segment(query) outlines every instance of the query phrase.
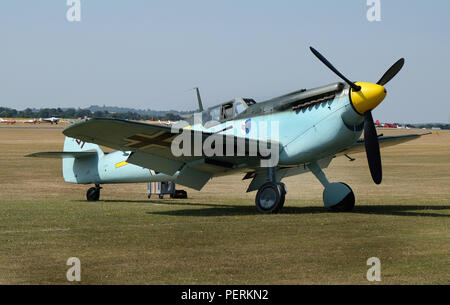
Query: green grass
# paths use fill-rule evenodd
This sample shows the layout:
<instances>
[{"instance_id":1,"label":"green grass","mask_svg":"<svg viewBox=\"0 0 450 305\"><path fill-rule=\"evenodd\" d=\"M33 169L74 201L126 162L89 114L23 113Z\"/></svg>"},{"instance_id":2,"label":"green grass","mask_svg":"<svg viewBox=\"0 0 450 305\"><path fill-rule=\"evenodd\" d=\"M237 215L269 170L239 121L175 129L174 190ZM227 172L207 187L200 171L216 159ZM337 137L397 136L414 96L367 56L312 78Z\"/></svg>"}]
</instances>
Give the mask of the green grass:
<instances>
[{"instance_id":1,"label":"green grass","mask_svg":"<svg viewBox=\"0 0 450 305\"><path fill-rule=\"evenodd\" d=\"M320 184L309 174L287 179L288 194L285 207L279 215L259 215L254 206L254 193L245 194L248 182L241 182L241 175L215 179L200 192L188 190L189 200L145 199L146 185L104 185L100 202L88 203L84 199L87 187L62 183L60 161L25 159L22 155L35 151L60 149L63 140L58 130L13 130L0 134L0 165L3 170L0 183L0 284L66 284L67 258L76 256L81 260L82 284L366 284L367 258L380 257L382 284L450 284L450 177L449 134L417 140L383 152L384 178L382 186L373 186L365 158L360 154L354 163L338 157L326 172L331 181L348 181L357 196L357 205L353 213L334 213L322 208Z\"/></svg>"},{"instance_id":2,"label":"green grass","mask_svg":"<svg viewBox=\"0 0 450 305\"><path fill-rule=\"evenodd\" d=\"M2 213L0 238L1 250L0 283L31 283L50 284L65 283L66 260L73 256L80 258L82 265L82 283L189 284L343 284L347 283L368 284L365 275L368 268L365 264L369 257L376 256L382 260L382 284L450 283L448 271L449 262L449 204L433 206L409 205L405 202L397 202L397 205L359 205L353 213L331 213L318 205L304 206L289 202L281 215L258 215L251 202L235 200L210 203L199 200L173 201L106 201L93 204L75 200L59 201L2 203Z\"/></svg>"}]
</instances>

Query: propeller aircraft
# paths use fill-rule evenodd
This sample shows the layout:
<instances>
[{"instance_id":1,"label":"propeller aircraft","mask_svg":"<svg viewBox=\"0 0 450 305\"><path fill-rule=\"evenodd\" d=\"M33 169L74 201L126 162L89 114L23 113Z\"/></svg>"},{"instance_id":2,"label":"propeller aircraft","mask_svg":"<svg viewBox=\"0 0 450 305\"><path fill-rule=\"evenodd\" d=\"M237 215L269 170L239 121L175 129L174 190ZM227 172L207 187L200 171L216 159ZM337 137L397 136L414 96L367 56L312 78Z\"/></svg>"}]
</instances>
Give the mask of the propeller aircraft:
<instances>
[{"instance_id":1,"label":"propeller aircraft","mask_svg":"<svg viewBox=\"0 0 450 305\"><path fill-rule=\"evenodd\" d=\"M52 117L48 118L40 118L38 122L41 123L51 123L52 125L55 124L59 124L57 123L61 120L60 119L55 117Z\"/></svg>"},{"instance_id":2,"label":"propeller aircraft","mask_svg":"<svg viewBox=\"0 0 450 305\"><path fill-rule=\"evenodd\" d=\"M12 124L11 125L16 123L16 121L14 120L5 120L2 118L0 118L0 123L8 124Z\"/></svg>"},{"instance_id":3,"label":"propeller aircraft","mask_svg":"<svg viewBox=\"0 0 450 305\"><path fill-rule=\"evenodd\" d=\"M62 132L68 137L89 143L102 145L118 150L117 154L126 155L124 161L139 168L150 169L161 174L161 179L170 179L179 184L199 190L213 177L238 173L243 173L243 180L252 179L246 192L256 191L255 204L260 213L277 213L283 208L287 190L281 179L311 171L324 187L323 196L324 206L337 211L351 211L355 206L355 197L353 191L346 183L330 182L323 171L331 162L334 157L365 151L371 176L375 184L382 183L382 168L380 148L398 144L419 138L419 134L392 136L378 136L371 113L387 96L385 86L403 67L405 60L402 58L392 65L376 83L352 82L339 71L321 54L311 46L310 51L343 81L308 90L303 89L257 103L253 99L239 98L204 110L197 87L197 95L202 118L199 122L192 118L183 126L164 126L117 119L89 119L69 126ZM103 168L92 164L91 175L79 175L75 171L83 166L89 168L87 159L73 155L69 170L75 173L71 182L100 184L112 182L101 179ZM179 142L177 136L186 135L193 141L183 141L183 149L198 151L195 155L174 153L173 146ZM277 122L277 127L265 132L253 132L259 124ZM226 150L227 155L198 150L195 146L196 141L205 147L207 142L215 152ZM261 147L261 143L272 149L269 155L261 152L252 153L251 147ZM266 166L262 165L276 151L276 162ZM274 139L276 128L280 134Z\"/></svg>"}]
</instances>

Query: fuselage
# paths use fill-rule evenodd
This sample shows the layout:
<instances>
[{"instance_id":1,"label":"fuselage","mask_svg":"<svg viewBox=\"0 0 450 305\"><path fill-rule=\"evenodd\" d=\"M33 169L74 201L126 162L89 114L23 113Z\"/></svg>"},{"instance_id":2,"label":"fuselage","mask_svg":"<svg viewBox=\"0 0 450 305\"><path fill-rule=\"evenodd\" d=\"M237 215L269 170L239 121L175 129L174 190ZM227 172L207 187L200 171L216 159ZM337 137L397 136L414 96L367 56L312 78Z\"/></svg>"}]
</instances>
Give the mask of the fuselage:
<instances>
[{"instance_id":1,"label":"fuselage","mask_svg":"<svg viewBox=\"0 0 450 305\"><path fill-rule=\"evenodd\" d=\"M215 135L234 135L230 138L247 139L255 143L266 143L270 142L278 147L277 166L296 166L310 163L331 157L354 144L361 136L363 129L364 117L355 109L350 96L350 87L340 83L330 85L310 90L301 90L257 104L252 103L246 104L247 108L238 113L235 108L245 99L239 99L217 106L209 108L202 113L201 117L211 118L217 114L216 109L222 110L222 120L205 122L201 120L190 125L187 129L196 130ZM94 158L84 158L78 159L68 158L63 160L64 177L67 182L80 183L120 183L162 181L176 181L179 171L172 175L165 175L127 162L130 152L116 151L105 155L96 144L93 148L99 152ZM239 171L248 172L248 169L255 169L260 163L234 168L222 173L226 174ZM226 107L234 107L229 113L230 117L223 119ZM71 145L76 147L76 142L69 145L66 141L65 149ZM83 150L90 149L85 145ZM231 156L224 152L223 156ZM220 171L214 175L221 175Z\"/></svg>"},{"instance_id":2,"label":"fuselage","mask_svg":"<svg viewBox=\"0 0 450 305\"><path fill-rule=\"evenodd\" d=\"M207 128L208 124L194 124L191 129L213 133L226 134L261 141L273 140L279 143L279 165L296 165L316 161L341 151L350 146L361 136L363 127L363 116L355 111L349 97L349 87L344 87L341 91L336 93L333 98L294 110L290 108L283 111L275 111L271 113L262 113L258 115L253 115L249 118L245 117L245 111L242 115L244 117L215 123L213 127Z\"/></svg>"},{"instance_id":3,"label":"fuselage","mask_svg":"<svg viewBox=\"0 0 450 305\"><path fill-rule=\"evenodd\" d=\"M95 154L80 158L70 157L63 157L62 164L63 177L66 182L82 184L129 183L153 182L166 181L174 181L176 177L161 173L126 162L131 152L116 151L108 153L104 153L98 145L90 143L85 143L72 138L66 137L64 147L64 152L96 152Z\"/></svg>"}]
</instances>

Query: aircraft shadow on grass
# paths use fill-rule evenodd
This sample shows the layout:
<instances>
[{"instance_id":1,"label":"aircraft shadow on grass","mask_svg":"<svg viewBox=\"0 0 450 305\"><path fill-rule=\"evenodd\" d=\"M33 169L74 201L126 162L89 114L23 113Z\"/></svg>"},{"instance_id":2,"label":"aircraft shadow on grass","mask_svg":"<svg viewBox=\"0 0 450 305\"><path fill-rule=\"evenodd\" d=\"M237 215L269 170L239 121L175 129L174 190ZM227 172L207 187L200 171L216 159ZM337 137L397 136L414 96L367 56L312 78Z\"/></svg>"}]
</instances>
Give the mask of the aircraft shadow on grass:
<instances>
[{"instance_id":1,"label":"aircraft shadow on grass","mask_svg":"<svg viewBox=\"0 0 450 305\"><path fill-rule=\"evenodd\" d=\"M159 200L106 200L105 203L123 202L144 203L173 206L187 206L191 208L186 209L159 211L150 211L146 214L176 216L232 216L255 215L260 215L256 210L254 206L246 206L219 204L182 202ZM434 205L357 205L351 213L356 214L388 215L395 216L424 217L450 217L450 214L444 214L439 212L446 212L450 211L450 206ZM304 206L306 207L285 206L279 214L308 214L335 213L329 209L319 206Z\"/></svg>"}]
</instances>

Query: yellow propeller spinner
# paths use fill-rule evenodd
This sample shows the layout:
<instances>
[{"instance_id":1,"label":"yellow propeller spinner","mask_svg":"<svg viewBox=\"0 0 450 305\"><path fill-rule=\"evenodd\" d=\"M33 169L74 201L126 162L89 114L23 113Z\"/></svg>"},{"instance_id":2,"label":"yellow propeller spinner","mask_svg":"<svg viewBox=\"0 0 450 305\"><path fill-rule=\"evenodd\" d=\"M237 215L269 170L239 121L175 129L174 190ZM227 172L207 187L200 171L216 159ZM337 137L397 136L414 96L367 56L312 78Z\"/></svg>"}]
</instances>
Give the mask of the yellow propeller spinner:
<instances>
[{"instance_id":1,"label":"yellow propeller spinner","mask_svg":"<svg viewBox=\"0 0 450 305\"><path fill-rule=\"evenodd\" d=\"M350 99L355 109L358 113L362 115L368 111L372 110L376 107L383 101L386 96L386 89L382 86L377 84L360 82L357 82L354 84L362 88L358 91L351 89Z\"/></svg>"}]
</instances>

